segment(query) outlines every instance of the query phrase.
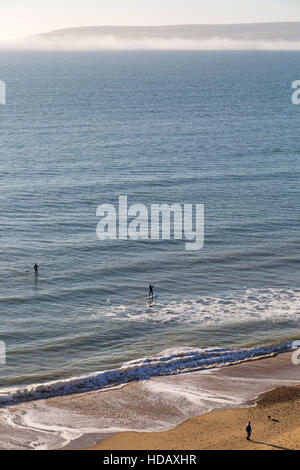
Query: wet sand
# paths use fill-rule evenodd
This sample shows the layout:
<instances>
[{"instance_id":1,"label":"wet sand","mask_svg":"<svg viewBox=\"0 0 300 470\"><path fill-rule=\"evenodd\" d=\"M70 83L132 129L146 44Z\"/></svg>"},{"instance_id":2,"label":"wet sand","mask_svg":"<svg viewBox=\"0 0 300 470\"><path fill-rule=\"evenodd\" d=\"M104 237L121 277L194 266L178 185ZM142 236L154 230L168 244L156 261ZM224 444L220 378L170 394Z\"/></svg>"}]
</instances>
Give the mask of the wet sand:
<instances>
[{"instance_id":1,"label":"wet sand","mask_svg":"<svg viewBox=\"0 0 300 470\"><path fill-rule=\"evenodd\" d=\"M105 440L89 450L122 450L126 449L137 450L227 450L300 450L300 386L296 387L281 387L265 393L260 399L255 407L217 411L190 419L171 430L158 433L140 433L132 432L120 433ZM250 420L253 432L250 440L246 441L245 425Z\"/></svg>"},{"instance_id":2,"label":"wet sand","mask_svg":"<svg viewBox=\"0 0 300 470\"><path fill-rule=\"evenodd\" d=\"M292 365L290 352L275 357L251 361L227 367L171 376L162 376L113 388L79 394L34 401L13 406L0 408L0 427L1 435L0 448L5 449L71 449L92 447L102 442L101 446L108 449L115 444L116 435L127 431L154 433L173 429L177 426L186 426L186 421L191 418L195 430L193 439L186 442L176 441L180 448L188 448L205 444L197 440L201 434L198 428L199 419L204 419L204 414L214 410L230 410L223 413L233 414L231 409L253 406L259 394L278 387L300 385L300 366ZM254 408L245 411L237 410L244 414L238 415L229 427L225 423L223 430L224 438L228 433L228 429L237 433L236 437L241 438L244 446L244 428L250 413ZM124 448L143 446L142 442L133 442L118 441L117 447L124 445ZM282 432L292 432L287 422L283 420L284 427ZM255 439L260 441L257 433L258 428L255 424ZM278 410L274 408L269 413L276 415ZM218 445L212 441L209 445ZM217 427L212 423L212 429Z\"/></svg>"},{"instance_id":3,"label":"wet sand","mask_svg":"<svg viewBox=\"0 0 300 470\"><path fill-rule=\"evenodd\" d=\"M248 408L229 409L207 413L187 420L173 429L167 431L150 433L140 432L124 432L110 437L90 450L138 449L151 450L191 450L195 449L212 450L222 449L227 450L273 450L300 449L300 386L285 387L281 386L262 394L254 407L252 401L248 401ZM214 383L214 390L220 390L220 383L227 384L227 390L224 389L224 397L229 388L236 397L236 385L240 390L242 396L245 392L245 385L247 385L249 393L248 397L260 388L266 386L265 380L269 380L269 389L278 380L284 383L289 375L299 379L300 370L290 362L290 354L285 354L276 358L263 360L239 365L219 370L217 376L210 377ZM251 440L246 440L245 425L250 420L252 424L253 432Z\"/></svg>"}]
</instances>

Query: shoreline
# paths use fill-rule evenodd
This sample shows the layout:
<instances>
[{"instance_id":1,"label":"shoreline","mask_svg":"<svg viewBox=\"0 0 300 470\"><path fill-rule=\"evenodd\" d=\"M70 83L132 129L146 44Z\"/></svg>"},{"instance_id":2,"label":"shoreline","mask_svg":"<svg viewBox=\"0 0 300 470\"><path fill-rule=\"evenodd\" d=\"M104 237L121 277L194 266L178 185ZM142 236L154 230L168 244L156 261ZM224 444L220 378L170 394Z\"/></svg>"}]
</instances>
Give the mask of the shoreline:
<instances>
[{"instance_id":1,"label":"shoreline","mask_svg":"<svg viewBox=\"0 0 300 470\"><path fill-rule=\"evenodd\" d=\"M207 416L213 416L219 413L232 414L249 413L249 409L255 409L265 394L277 394L276 390L284 389L288 390L292 387L300 387L300 368L291 363L291 353L284 353L270 358L238 364L210 371L192 372L187 379L182 378L189 386L194 382L199 387L201 381L201 390L209 393L211 401L205 402L205 393L199 398L202 403L201 414L192 414L187 419L183 419L174 426L160 431L149 432L135 431L116 433L110 436L105 437L99 441L96 446L86 446L89 450L104 449L108 450L119 449L172 449L172 439L165 448L151 444L151 440L154 435L159 439L170 434L174 439L174 432L182 427L196 419L205 420ZM157 389L163 387L162 381L157 378L158 385L156 389L151 386L154 393ZM172 383L175 389L179 384L176 379ZM176 449L182 449L182 441ZM145 446L140 444L147 441L149 445ZM244 437L244 424L241 433ZM186 450L194 447L187 445ZM173 391L176 396L178 389ZM237 391L240 396L237 400ZM164 382L169 382L167 377ZM215 402L216 396L219 401ZM163 411L159 409L157 413ZM217 448L215 444L212 448Z\"/></svg>"},{"instance_id":2,"label":"shoreline","mask_svg":"<svg viewBox=\"0 0 300 470\"><path fill-rule=\"evenodd\" d=\"M42 450L91 448L102 442L107 445L107 439L114 438L124 432L143 433L172 432L176 427L197 416L204 416L208 413L223 410L234 410L254 405L258 396L272 389L284 386L295 386L300 384L300 367L293 365L290 352L224 367L172 375L154 377L109 388L33 401L0 408L1 449L35 449Z\"/></svg>"},{"instance_id":3,"label":"shoreline","mask_svg":"<svg viewBox=\"0 0 300 470\"><path fill-rule=\"evenodd\" d=\"M17 387L4 388L0 390L0 406L12 406L36 400L44 400L62 396L86 393L94 391L110 389L131 383L154 379L156 377L172 376L202 371L208 371L263 359L268 359L291 350L292 341L286 341L278 344L269 344L245 347L213 348L202 349L184 348L164 354L137 359L133 361L126 362L121 366L116 368L68 378L43 382L39 382Z\"/></svg>"},{"instance_id":4,"label":"shoreline","mask_svg":"<svg viewBox=\"0 0 300 470\"><path fill-rule=\"evenodd\" d=\"M87 450L219 450L300 450L300 385L289 387L278 387L261 395L258 400L256 405L252 407L214 411L188 419L171 430L156 433L130 432L119 433L106 439L99 444ZM246 441L245 424L251 420L252 434L250 441Z\"/></svg>"},{"instance_id":5,"label":"shoreline","mask_svg":"<svg viewBox=\"0 0 300 470\"><path fill-rule=\"evenodd\" d=\"M270 358L264 358L246 363L238 364L219 369L207 374L193 373L196 380L203 380L203 375L209 375L211 379L218 379L211 382L210 392L217 391L218 387L217 383L224 385L224 379L227 387L231 381L233 395L237 387L242 389L243 401L222 405L197 415L192 416L169 429L151 432L134 431L117 433L103 439L94 446L89 446L87 450L184 450L251 449L255 450L283 448L288 449L300 449L300 369L291 363L291 353L284 353ZM261 434L267 436L271 440L278 441L278 435L273 436L270 432L270 423L279 425L271 431L282 431L282 425L289 430L289 444L285 443L284 437L280 436L281 447L278 443L271 444L262 440L256 440ZM246 441L244 428L249 419L254 419L254 432L255 440ZM235 425L237 431L231 434L231 438L223 440L223 436ZM281 416L285 414L281 424L277 423L277 419L271 416ZM263 414L272 417L266 421L262 417L262 408L264 409ZM248 395L247 400L244 394L246 385L248 389ZM296 395L297 402L294 406L292 398ZM295 416L297 420L294 428L292 421ZM257 390L255 397L250 390ZM206 436L206 440L201 439L201 434ZM215 432L221 427L221 432ZM293 381L295 385L288 385ZM226 394L225 389L222 396ZM295 380L291 380L292 375Z\"/></svg>"}]
</instances>

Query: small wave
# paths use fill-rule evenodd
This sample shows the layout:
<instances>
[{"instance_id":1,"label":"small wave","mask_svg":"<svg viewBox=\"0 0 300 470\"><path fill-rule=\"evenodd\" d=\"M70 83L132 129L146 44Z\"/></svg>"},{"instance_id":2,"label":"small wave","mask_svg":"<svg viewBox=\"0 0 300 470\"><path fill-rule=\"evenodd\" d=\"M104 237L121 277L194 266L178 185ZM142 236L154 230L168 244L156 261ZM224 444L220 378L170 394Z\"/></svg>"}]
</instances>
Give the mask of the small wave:
<instances>
[{"instance_id":1,"label":"small wave","mask_svg":"<svg viewBox=\"0 0 300 470\"><path fill-rule=\"evenodd\" d=\"M23 402L48 398L56 396L75 394L123 384L133 381L145 380L155 376L168 375L172 375L225 366L253 360L264 357L268 357L291 350L292 342L288 342L278 345L265 345L248 348L219 348L197 349L188 348L170 349L165 351L160 355L151 357L147 357L125 363L121 368L117 369L99 372L89 375L64 380L32 385L24 388L7 389L1 390L0 397L0 405L11 405Z\"/></svg>"}]
</instances>

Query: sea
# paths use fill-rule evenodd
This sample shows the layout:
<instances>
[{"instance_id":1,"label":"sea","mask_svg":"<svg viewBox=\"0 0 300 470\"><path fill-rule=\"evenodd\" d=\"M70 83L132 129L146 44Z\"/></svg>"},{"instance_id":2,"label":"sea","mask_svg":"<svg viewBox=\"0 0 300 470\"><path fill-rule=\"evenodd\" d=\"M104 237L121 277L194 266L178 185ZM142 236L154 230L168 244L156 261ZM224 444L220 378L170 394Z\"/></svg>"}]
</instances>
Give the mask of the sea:
<instances>
[{"instance_id":1,"label":"sea","mask_svg":"<svg viewBox=\"0 0 300 470\"><path fill-rule=\"evenodd\" d=\"M6 83L6 105L0 105L0 315L1 365L0 402L7 405L36 398L88 391L162 375L171 375L246 361L290 350L294 341L300 339L299 239L300 159L300 107L292 103L292 82L300 78L300 56L298 52L211 51L96 51L90 52L0 51L0 79ZM99 205L110 204L118 208L119 196L126 196L129 204L181 204L204 204L204 244L202 250L186 250L184 239L98 239L96 231L100 219L97 210ZM154 283L157 297L150 302L148 298L148 283ZM35 263L40 267L38 277L32 272Z\"/></svg>"}]
</instances>

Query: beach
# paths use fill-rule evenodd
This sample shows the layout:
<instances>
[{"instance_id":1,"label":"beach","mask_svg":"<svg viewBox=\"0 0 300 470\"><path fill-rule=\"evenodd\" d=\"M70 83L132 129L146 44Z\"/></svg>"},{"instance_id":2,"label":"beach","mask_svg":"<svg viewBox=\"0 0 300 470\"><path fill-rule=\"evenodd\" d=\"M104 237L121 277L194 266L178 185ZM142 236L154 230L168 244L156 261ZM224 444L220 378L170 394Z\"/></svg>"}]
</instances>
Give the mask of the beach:
<instances>
[{"instance_id":1,"label":"beach","mask_svg":"<svg viewBox=\"0 0 300 470\"><path fill-rule=\"evenodd\" d=\"M296 386L282 386L261 394L255 406L248 403L249 407L214 411L189 419L170 430L162 432L127 432L116 434L90 449L93 450L176 450L300 450L300 385ZM230 367L230 373L237 378L240 374L241 381L247 366L243 365ZM254 365L257 371L269 370L272 360L266 360ZM251 421L253 433L250 441L246 440L245 426L248 421ZM277 358L277 366L283 362L284 357Z\"/></svg>"},{"instance_id":2,"label":"beach","mask_svg":"<svg viewBox=\"0 0 300 470\"><path fill-rule=\"evenodd\" d=\"M175 448L242 448L248 444L245 439L245 427L248 420L252 420L253 430L253 441L262 442L283 447L296 448L299 419L299 388L292 388L289 396L286 387L296 387L300 385L300 367L291 362L291 353L285 353L266 358L246 361L235 365L225 366L174 375L152 377L148 380L134 381L123 385L108 387L83 393L77 393L45 399L34 399L11 406L1 406L0 414L1 449L31 449L40 450L97 448L101 449L126 448ZM281 395L270 395L266 407L255 408L257 398L262 394L279 388ZM280 422L266 419L267 414ZM251 442L252 447L262 445ZM206 441L202 440L202 435L206 435Z\"/></svg>"},{"instance_id":3,"label":"beach","mask_svg":"<svg viewBox=\"0 0 300 470\"><path fill-rule=\"evenodd\" d=\"M111 437L91 449L92 450L193 450L197 449L202 450L300 450L300 386L296 387L281 387L266 393L262 396L255 407L217 411L190 419L171 430L157 433L137 433L133 432L121 433ZM244 431L245 425L250 419L253 429L253 436L249 441L245 439L246 434Z\"/></svg>"}]
</instances>

